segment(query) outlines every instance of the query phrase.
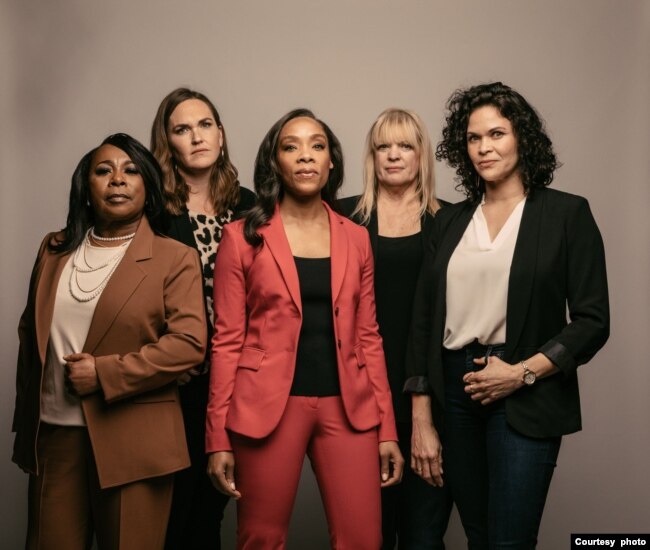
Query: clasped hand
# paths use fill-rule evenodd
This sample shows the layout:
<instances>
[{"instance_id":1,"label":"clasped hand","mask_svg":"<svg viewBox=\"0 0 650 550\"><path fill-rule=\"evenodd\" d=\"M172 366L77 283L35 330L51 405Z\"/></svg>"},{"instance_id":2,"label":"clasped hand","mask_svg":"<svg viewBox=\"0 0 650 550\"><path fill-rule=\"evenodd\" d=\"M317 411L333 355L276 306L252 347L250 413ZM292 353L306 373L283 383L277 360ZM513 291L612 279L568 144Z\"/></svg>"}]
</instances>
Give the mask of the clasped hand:
<instances>
[{"instance_id":1,"label":"clasped hand","mask_svg":"<svg viewBox=\"0 0 650 550\"><path fill-rule=\"evenodd\" d=\"M65 384L68 392L74 395L83 396L96 392L100 389L99 379L97 375L95 357L87 353L74 353L62 357L65 362L64 367Z\"/></svg>"},{"instance_id":2,"label":"clasped hand","mask_svg":"<svg viewBox=\"0 0 650 550\"><path fill-rule=\"evenodd\" d=\"M496 356L488 356L487 365L484 357L474 359L474 364L486 366L481 370L468 373L462 378L465 384L465 392L469 394L472 400L478 401L484 405L490 404L511 394L523 385L522 377L523 371L517 368L517 366L505 362Z\"/></svg>"}]
</instances>

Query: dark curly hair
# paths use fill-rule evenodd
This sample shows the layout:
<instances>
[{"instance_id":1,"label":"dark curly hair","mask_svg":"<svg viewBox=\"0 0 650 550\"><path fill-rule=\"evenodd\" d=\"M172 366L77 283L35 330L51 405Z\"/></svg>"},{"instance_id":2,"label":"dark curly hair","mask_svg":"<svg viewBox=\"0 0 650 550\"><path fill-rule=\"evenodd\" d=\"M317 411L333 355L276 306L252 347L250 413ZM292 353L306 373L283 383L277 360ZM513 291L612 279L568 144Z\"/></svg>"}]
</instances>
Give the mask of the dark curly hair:
<instances>
[{"instance_id":1,"label":"dark curly hair","mask_svg":"<svg viewBox=\"0 0 650 550\"><path fill-rule=\"evenodd\" d=\"M519 159L518 164L525 192L531 196L535 189L547 186L552 182L555 171L560 165L553 150L552 143L546 132L543 121L534 108L516 91L500 82L494 82L456 90L448 100L446 106L448 111L442 137L436 148L436 159L446 161L456 172L457 189L465 193L471 202L478 202L485 190L485 184L479 177L469 157L467 145L467 131L469 119L472 112L482 106L494 106L500 114L511 122L516 139Z\"/></svg>"},{"instance_id":2,"label":"dark curly hair","mask_svg":"<svg viewBox=\"0 0 650 550\"><path fill-rule=\"evenodd\" d=\"M262 237L256 231L273 216L276 204L283 196L283 182L280 169L277 162L277 153L280 133L284 127L290 120L301 117L311 118L321 126L327 138L330 156L333 167L330 171L327 183L321 191L321 197L333 210L338 211L337 193L342 185L344 176L344 164L341 144L330 128L315 116L311 110L300 108L291 111L278 120L267 133L260 146L256 158L254 172L254 186L257 197L256 204L246 215L244 227L244 235L247 242L255 246L262 244Z\"/></svg>"},{"instance_id":3,"label":"dark curly hair","mask_svg":"<svg viewBox=\"0 0 650 550\"><path fill-rule=\"evenodd\" d=\"M52 240L48 246L50 251L54 253L65 253L76 249L82 242L88 229L95 224L95 216L90 200L89 182L92 159L100 147L104 145L112 145L125 152L138 168L144 181L146 201L144 208L144 214L147 218L153 231L158 234L162 234L167 221L163 196L162 173L157 161L151 153L138 141L129 135L122 133L118 133L109 136L103 140L101 144L84 155L77 166L72 176L67 220L61 240Z\"/></svg>"}]
</instances>

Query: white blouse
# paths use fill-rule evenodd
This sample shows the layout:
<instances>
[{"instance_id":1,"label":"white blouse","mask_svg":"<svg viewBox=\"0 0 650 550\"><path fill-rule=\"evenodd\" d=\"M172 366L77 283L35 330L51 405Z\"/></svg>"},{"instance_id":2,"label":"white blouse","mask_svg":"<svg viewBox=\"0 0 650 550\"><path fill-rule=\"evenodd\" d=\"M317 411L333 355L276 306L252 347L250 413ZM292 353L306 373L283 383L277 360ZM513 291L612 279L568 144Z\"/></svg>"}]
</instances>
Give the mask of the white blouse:
<instances>
[{"instance_id":1,"label":"white blouse","mask_svg":"<svg viewBox=\"0 0 650 550\"><path fill-rule=\"evenodd\" d=\"M490 240L487 223L482 210L484 199L476 210L460 241L450 259L447 271L446 306L446 321L443 340L444 348L457 350L477 339L480 343L485 345L505 343L507 302L509 276L514 250L526 199L524 198L517 205L493 241Z\"/></svg>"},{"instance_id":2,"label":"white blouse","mask_svg":"<svg viewBox=\"0 0 650 550\"><path fill-rule=\"evenodd\" d=\"M104 267L89 273L73 273L74 261L83 262L83 266L102 266L112 258L120 262L129 243L125 243L122 247L100 247L90 246L85 239L79 249L71 255L63 269L57 287L42 384L40 418L50 424L66 426L86 426L80 398L69 393L65 385L63 355L82 352L97 304L103 290L100 283L107 282L112 274L113 262ZM99 292L91 299L80 301L72 295L71 286L77 284L83 290L97 288Z\"/></svg>"}]
</instances>

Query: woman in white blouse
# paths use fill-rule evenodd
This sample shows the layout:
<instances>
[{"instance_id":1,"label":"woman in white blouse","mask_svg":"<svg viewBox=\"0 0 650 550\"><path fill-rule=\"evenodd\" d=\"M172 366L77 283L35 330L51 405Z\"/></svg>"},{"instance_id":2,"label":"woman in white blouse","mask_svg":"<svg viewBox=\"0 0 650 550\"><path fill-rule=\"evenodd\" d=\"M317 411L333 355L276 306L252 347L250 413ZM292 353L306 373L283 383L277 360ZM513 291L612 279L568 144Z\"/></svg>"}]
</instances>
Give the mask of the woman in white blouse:
<instances>
[{"instance_id":1,"label":"woman in white blouse","mask_svg":"<svg viewBox=\"0 0 650 550\"><path fill-rule=\"evenodd\" d=\"M29 472L27 550L88 550L96 539L99 549L163 549L175 473L190 465L176 380L204 358L207 341L199 259L191 248L162 236L164 208L160 167L145 146L126 134L113 134L82 158L73 174L66 227L61 231L48 234L43 241L31 277L27 304L20 321L16 395L13 429L16 434L13 459L24 471Z\"/></svg>"},{"instance_id":2,"label":"woman in white blouse","mask_svg":"<svg viewBox=\"0 0 650 550\"><path fill-rule=\"evenodd\" d=\"M585 198L547 189L558 163L540 117L520 94L499 82L456 91L449 100L446 124L435 156L456 169L460 188L464 190L468 200L442 210L437 217L416 293L406 389L412 393L413 411L412 463L424 479L441 481L444 472L460 514L470 548L535 548L544 505L563 435L580 430L581 426L576 367L587 362L604 345L609 333L608 293L602 240Z\"/></svg>"}]
</instances>

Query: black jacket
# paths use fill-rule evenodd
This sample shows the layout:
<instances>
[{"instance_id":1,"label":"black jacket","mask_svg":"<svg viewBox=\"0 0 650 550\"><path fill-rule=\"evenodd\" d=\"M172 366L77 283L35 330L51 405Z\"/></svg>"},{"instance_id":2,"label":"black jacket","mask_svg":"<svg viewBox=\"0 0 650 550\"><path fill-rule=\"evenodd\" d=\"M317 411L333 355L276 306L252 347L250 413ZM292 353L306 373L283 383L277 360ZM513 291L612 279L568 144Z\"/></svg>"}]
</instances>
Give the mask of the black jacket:
<instances>
[{"instance_id":1,"label":"black jacket","mask_svg":"<svg viewBox=\"0 0 650 550\"><path fill-rule=\"evenodd\" d=\"M191 221L187 209L183 209L182 214L170 216L167 224L166 235L191 247L198 250L192 227ZM208 382L209 376L193 377L190 383L180 386L179 389L183 406L196 405L203 408L207 404ZM255 205L255 194L244 187L240 187L240 195L238 203L233 208L233 221L241 217L249 209ZM210 343L214 328L209 321L209 317L206 305L206 319L208 319L208 343ZM205 360L209 360L211 347L209 344ZM218 280L213 283L218 285Z\"/></svg>"},{"instance_id":2,"label":"black jacket","mask_svg":"<svg viewBox=\"0 0 650 550\"><path fill-rule=\"evenodd\" d=\"M351 216L360 198L360 195L339 199L338 203L342 214L359 224L362 224L359 215ZM427 244L431 239L434 216L427 213L421 219L421 227L422 247L426 250ZM371 212L371 216L366 227L369 233L372 248L375 255L377 250L378 232L378 220L376 209ZM438 199L439 204L443 207L451 203Z\"/></svg>"},{"instance_id":3,"label":"black jacket","mask_svg":"<svg viewBox=\"0 0 650 550\"><path fill-rule=\"evenodd\" d=\"M390 385L393 398L393 403L397 420L403 422L410 422L411 415L410 410L410 396L403 395L403 387L407 372L398 372L394 369L400 369L404 367L387 364ZM426 250L427 243L431 241L434 224L434 216L426 212L421 219L421 243L423 254ZM357 223L362 224L360 215L352 215L361 196L353 196L339 200L339 206L343 214ZM372 250L376 260L378 244L378 220L377 211L373 210L366 226L369 233ZM388 327L384 326L379 328L384 338L388 338L386 331ZM438 199L441 206L447 206L451 203Z\"/></svg>"},{"instance_id":4,"label":"black jacket","mask_svg":"<svg viewBox=\"0 0 650 550\"><path fill-rule=\"evenodd\" d=\"M524 387L505 398L506 416L510 425L519 432L532 437L552 437L581 430L581 419L576 367L589 361L605 343L609 335L609 309L605 259L602 239L585 198L546 188L534 192L526 201L510 270L506 319L506 350L503 360L514 364L541 351L559 368L560 373L538 380L532 387ZM470 221L477 206L466 201L441 210L435 221L416 291L410 348L407 357L407 374L411 377L425 376L428 380L433 399L434 416L439 423L444 401L444 384L441 354L446 311L446 273L449 260ZM567 322L567 305L571 321Z\"/></svg>"}]
</instances>

